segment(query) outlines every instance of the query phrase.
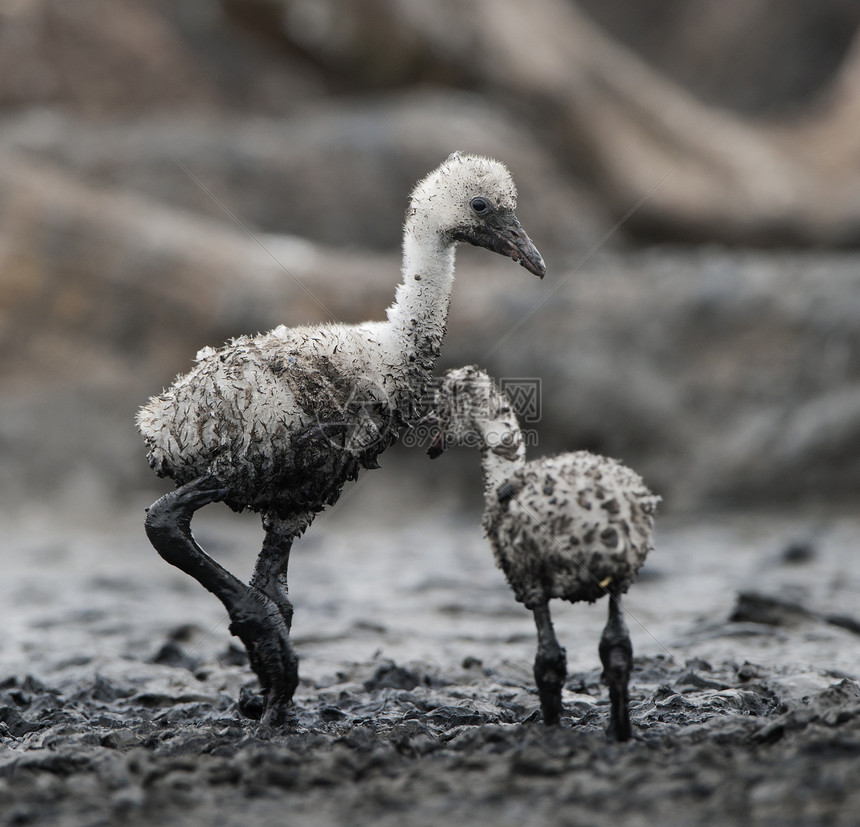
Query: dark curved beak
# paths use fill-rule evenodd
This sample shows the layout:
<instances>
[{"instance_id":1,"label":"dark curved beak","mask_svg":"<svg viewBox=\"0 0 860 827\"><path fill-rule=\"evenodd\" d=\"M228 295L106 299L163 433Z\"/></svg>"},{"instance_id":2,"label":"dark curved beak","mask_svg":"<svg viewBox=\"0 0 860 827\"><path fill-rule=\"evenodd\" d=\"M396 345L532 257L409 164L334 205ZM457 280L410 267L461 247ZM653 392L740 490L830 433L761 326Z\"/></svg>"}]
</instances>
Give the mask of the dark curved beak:
<instances>
[{"instance_id":1,"label":"dark curved beak","mask_svg":"<svg viewBox=\"0 0 860 827\"><path fill-rule=\"evenodd\" d=\"M513 260L520 263L527 270L542 279L546 272L546 267L542 256L521 226L515 215L511 215L505 218L502 226L498 232L501 249L496 248L497 252L508 256Z\"/></svg>"},{"instance_id":2,"label":"dark curved beak","mask_svg":"<svg viewBox=\"0 0 860 827\"><path fill-rule=\"evenodd\" d=\"M458 240L464 240L476 246L480 246L506 256L517 262L530 272L542 279L546 272L546 266L540 253L524 230L513 212L498 212L487 216L482 227L476 228L467 234L463 234Z\"/></svg>"}]
</instances>

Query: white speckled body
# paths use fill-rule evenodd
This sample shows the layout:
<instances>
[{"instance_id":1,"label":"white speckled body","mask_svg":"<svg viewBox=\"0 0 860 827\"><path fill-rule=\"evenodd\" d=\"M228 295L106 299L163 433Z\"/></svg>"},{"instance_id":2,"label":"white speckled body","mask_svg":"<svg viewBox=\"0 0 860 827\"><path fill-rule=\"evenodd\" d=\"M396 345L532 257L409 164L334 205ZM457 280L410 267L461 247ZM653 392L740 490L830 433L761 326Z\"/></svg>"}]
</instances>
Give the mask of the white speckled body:
<instances>
[{"instance_id":1,"label":"white speckled body","mask_svg":"<svg viewBox=\"0 0 860 827\"><path fill-rule=\"evenodd\" d=\"M636 473L616 461L582 451L530 462L512 474L505 484L505 490L487 503L484 524L498 564L504 572L518 599L530 608L548 598L560 598L572 601L594 601L606 593L607 579L611 578L620 593L626 592L650 550L654 508L657 502Z\"/></svg>"},{"instance_id":2,"label":"white speckled body","mask_svg":"<svg viewBox=\"0 0 860 827\"><path fill-rule=\"evenodd\" d=\"M661 499L650 492L638 474L615 460L581 451L526 462L522 436L511 404L487 375L472 366L447 372L436 395L438 427L446 440L453 443L476 442L481 451L485 485L484 527L497 561L519 601L531 609L553 597L574 601L593 601L603 596L610 581L619 594L626 591L650 551L654 510Z\"/></svg>"},{"instance_id":3,"label":"white speckled body","mask_svg":"<svg viewBox=\"0 0 860 827\"><path fill-rule=\"evenodd\" d=\"M337 499L346 480L354 479L360 467L375 467L375 457L395 440L399 427L410 420L431 376L444 335L454 274L454 245L467 237L477 220L468 207L471 196L487 196L504 211L515 208L516 192L506 167L489 159L455 154L414 188L404 227L402 280L386 320L355 325L331 324L293 328L279 327L260 336L239 338L218 349L203 348L193 369L141 409L136 421L148 447L150 464L159 475L171 477L180 485L204 475L214 475L228 491L225 501L234 509L250 508L283 517L306 513L302 531L314 513Z\"/></svg>"}]
</instances>

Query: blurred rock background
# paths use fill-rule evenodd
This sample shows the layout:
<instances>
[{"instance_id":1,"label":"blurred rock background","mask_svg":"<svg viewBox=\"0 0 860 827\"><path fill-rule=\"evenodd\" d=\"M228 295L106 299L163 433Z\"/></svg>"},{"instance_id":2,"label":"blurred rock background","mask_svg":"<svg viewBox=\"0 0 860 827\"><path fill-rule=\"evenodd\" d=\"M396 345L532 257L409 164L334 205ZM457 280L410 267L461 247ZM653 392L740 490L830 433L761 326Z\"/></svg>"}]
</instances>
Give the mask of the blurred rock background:
<instances>
[{"instance_id":1,"label":"blurred rock background","mask_svg":"<svg viewBox=\"0 0 860 827\"><path fill-rule=\"evenodd\" d=\"M189 366L198 348L283 323L381 318L398 280L400 225L410 186L455 149L488 154L506 161L520 187L519 217L549 263L544 282L486 252L463 249L442 367L479 361L498 377L541 377L540 452L587 447L620 457L641 471L671 509L853 502L860 487L860 77L860 7L849 0L531 0L220 0L0 0L0 486L4 511L30 500L53 501L87 512L100 504L147 503L165 486L151 475L133 424L134 409ZM396 448L391 471L434 487L476 484L477 458L429 465L421 451Z\"/></svg>"}]
</instances>

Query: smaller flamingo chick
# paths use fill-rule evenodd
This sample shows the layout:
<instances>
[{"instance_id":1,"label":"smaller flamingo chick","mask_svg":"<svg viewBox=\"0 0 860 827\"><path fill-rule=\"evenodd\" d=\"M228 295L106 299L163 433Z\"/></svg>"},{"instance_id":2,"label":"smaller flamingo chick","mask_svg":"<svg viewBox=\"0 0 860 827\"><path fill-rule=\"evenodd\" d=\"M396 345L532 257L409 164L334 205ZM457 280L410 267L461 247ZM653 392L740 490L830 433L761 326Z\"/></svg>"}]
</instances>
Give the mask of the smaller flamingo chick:
<instances>
[{"instance_id":1,"label":"smaller flamingo chick","mask_svg":"<svg viewBox=\"0 0 860 827\"><path fill-rule=\"evenodd\" d=\"M483 524L498 566L502 569L518 600L534 613L539 642L534 669L545 724L558 724L562 710L561 692L567 675L565 652L555 636L548 605L550 598L591 602L609 594L609 618L600 640L599 652L610 694L611 718L608 733L621 742L631 737L628 688L633 652L619 597L627 591L651 548L653 514L661 498L652 494L637 473L616 461L583 450L526 462L524 439L510 401L486 373L473 366L447 371L435 394L435 414L430 418L434 438L428 453L433 459L453 443L478 447L481 451L485 493Z\"/></svg>"}]
</instances>

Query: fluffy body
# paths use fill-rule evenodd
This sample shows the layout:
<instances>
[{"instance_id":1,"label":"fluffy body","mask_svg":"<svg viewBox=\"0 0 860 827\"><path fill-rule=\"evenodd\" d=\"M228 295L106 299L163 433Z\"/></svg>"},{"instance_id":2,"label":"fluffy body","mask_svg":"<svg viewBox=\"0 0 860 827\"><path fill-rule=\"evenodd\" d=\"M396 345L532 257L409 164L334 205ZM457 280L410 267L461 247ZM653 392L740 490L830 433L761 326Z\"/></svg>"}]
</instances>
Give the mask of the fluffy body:
<instances>
[{"instance_id":1,"label":"fluffy body","mask_svg":"<svg viewBox=\"0 0 860 827\"><path fill-rule=\"evenodd\" d=\"M582 450L526 462L523 436L510 403L488 375L473 366L446 372L436 394L436 416L439 439L447 443L475 443L481 450L485 489L484 527L495 557L519 601L531 609L554 597L572 601L593 601L605 595L610 582L617 593L626 592L650 550L654 511L660 499L649 491L639 475L617 461Z\"/></svg>"},{"instance_id":2,"label":"fluffy body","mask_svg":"<svg viewBox=\"0 0 860 827\"><path fill-rule=\"evenodd\" d=\"M650 550L654 507L658 501L635 472L613 460L582 451L529 462L496 488L496 495L488 501L483 522L498 565L502 569L518 600L530 608L551 598L592 602L606 594L606 587L611 581L621 594L627 591Z\"/></svg>"},{"instance_id":3,"label":"fluffy body","mask_svg":"<svg viewBox=\"0 0 860 827\"><path fill-rule=\"evenodd\" d=\"M138 423L148 445L150 464L159 475L171 477L180 485L203 475L212 475L228 488L226 502L235 509L252 508L284 516L304 510L317 511L336 500L346 480L354 479L360 467L373 467L376 456L393 442L399 425L405 420L412 393L420 393L426 377L398 369L383 348L379 323L355 326L335 325L293 328L279 327L261 336L240 338L217 350L208 347L197 355L197 366L139 412Z\"/></svg>"},{"instance_id":4,"label":"fluffy body","mask_svg":"<svg viewBox=\"0 0 860 827\"><path fill-rule=\"evenodd\" d=\"M197 365L139 411L137 423L147 445L150 465L159 475L171 477L179 485L204 476L213 476L226 489L225 502L237 511L248 507L284 519L296 517L298 530L304 529L314 513L338 499L345 482L356 477L360 468L376 468L376 457L395 440L401 426L410 422L428 383L444 337L454 273L454 245L462 240L502 252L542 276L543 262L515 220L516 189L506 167L494 160L456 153L415 187L407 210L404 230L402 279L386 321L353 325L335 324L290 328L282 326L260 336L238 338L219 349L205 348L197 354ZM469 206L476 195L489 201L491 217L509 221L503 234L492 234L493 224ZM529 243L521 246L518 233Z\"/></svg>"}]
</instances>

